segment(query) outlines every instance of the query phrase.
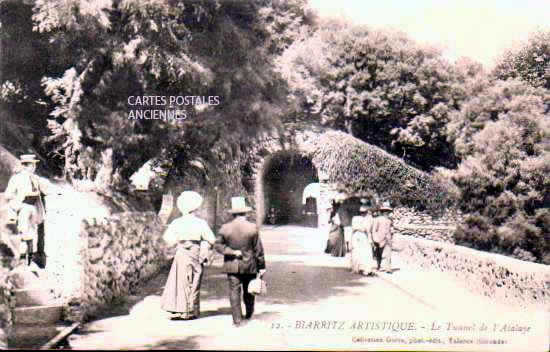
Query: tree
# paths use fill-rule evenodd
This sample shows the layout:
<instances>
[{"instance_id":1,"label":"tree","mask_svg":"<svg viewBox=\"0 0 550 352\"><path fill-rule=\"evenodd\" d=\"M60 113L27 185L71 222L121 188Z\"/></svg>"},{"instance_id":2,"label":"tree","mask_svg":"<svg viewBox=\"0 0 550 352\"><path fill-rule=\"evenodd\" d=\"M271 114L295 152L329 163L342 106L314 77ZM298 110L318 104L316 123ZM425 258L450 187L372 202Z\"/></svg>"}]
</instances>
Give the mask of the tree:
<instances>
[{"instance_id":1,"label":"tree","mask_svg":"<svg viewBox=\"0 0 550 352\"><path fill-rule=\"evenodd\" d=\"M262 0L262 7L259 13L259 19L258 23L262 23L257 30L262 39L267 42L265 46L269 52L280 56L294 41L303 39L312 33L316 27L318 20L317 14L309 5L307 0Z\"/></svg>"},{"instance_id":2,"label":"tree","mask_svg":"<svg viewBox=\"0 0 550 352\"><path fill-rule=\"evenodd\" d=\"M527 42L520 44L518 47L507 50L499 59L492 73L496 78L504 80L511 78L515 78L523 80L535 87L542 87L550 90L550 31L537 31L532 34Z\"/></svg>"},{"instance_id":3,"label":"tree","mask_svg":"<svg viewBox=\"0 0 550 352\"><path fill-rule=\"evenodd\" d=\"M32 6L18 1L1 1L0 7L0 143L15 155L32 152L40 154L44 151L40 141L47 133L45 126L47 112L44 105L39 103L45 98L40 81L43 76L49 74L57 68L52 62L52 53L49 49L48 37L32 31ZM52 172L51 164L49 169L44 167L47 163L40 163L41 172Z\"/></svg>"},{"instance_id":4,"label":"tree","mask_svg":"<svg viewBox=\"0 0 550 352\"><path fill-rule=\"evenodd\" d=\"M280 118L286 114L283 102L286 92L284 83L271 68L275 55L280 49L274 43L293 41L306 14L301 8L303 1L284 2L267 0L259 2L200 0L189 1L149 0L139 3L127 0L90 2L78 0L59 2L51 0L36 0L33 17L38 31L48 35L53 46L57 48L59 60L66 63L62 71L43 79L43 86L50 99L52 136L48 140L52 149L62 154L65 161L65 172L69 178L90 178L102 171L93 169L102 156L112 155L113 181L127 182L128 177L148 160L160 156L167 169L184 168L185 163L199 156L208 161L213 174L222 169L223 157L215 154L240 148L251 141L259 130L280 126ZM142 96L204 96L217 97L215 105L201 104L181 106L160 100L138 106L132 105L127 98ZM182 121L157 121L128 119L130 112L139 109L185 110L186 118ZM279 27L267 28L274 23Z\"/></svg>"},{"instance_id":5,"label":"tree","mask_svg":"<svg viewBox=\"0 0 550 352\"><path fill-rule=\"evenodd\" d=\"M290 101L308 116L319 119L325 124L351 133L367 142L377 145L426 169L439 165L455 166L456 162L451 144L446 141L445 126L449 118L449 113L458 107L459 103L465 98L457 83L466 78L451 65L442 58L438 50L416 44L403 33L384 30L373 30L364 26L352 26L335 20L324 24L315 34L304 40L295 42L283 55L278 67L291 87Z\"/></svg>"},{"instance_id":6,"label":"tree","mask_svg":"<svg viewBox=\"0 0 550 352\"><path fill-rule=\"evenodd\" d=\"M523 259L534 260L548 264L550 260L550 191L550 117L547 112L550 101L550 93L542 88L535 88L522 81L515 80L501 81L486 81L486 88L463 104L449 125L449 135L463 161L456 170L448 170L444 172L458 188L458 198L460 206L468 215L465 225L459 228L455 236L457 242L471 245L478 248L511 254Z\"/></svg>"}]
</instances>

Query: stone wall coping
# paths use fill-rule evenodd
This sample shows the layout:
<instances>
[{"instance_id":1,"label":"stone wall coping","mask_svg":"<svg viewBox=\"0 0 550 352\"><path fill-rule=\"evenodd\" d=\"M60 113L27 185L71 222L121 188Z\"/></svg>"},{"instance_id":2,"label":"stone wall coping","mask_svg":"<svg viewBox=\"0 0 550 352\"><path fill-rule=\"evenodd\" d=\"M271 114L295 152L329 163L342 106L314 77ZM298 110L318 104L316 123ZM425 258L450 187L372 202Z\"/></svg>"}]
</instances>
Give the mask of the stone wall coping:
<instances>
[{"instance_id":1,"label":"stone wall coping","mask_svg":"<svg viewBox=\"0 0 550 352\"><path fill-rule=\"evenodd\" d=\"M514 272L528 273L543 276L545 281L550 281L550 265L524 261L496 253L491 253L478 250L454 244L409 236L397 234L393 237L399 241L409 241L416 242L418 245L430 247L437 247L450 252L457 252L465 256L482 261L489 265L491 264L504 267ZM397 245L397 250L399 250L399 245Z\"/></svg>"},{"instance_id":2,"label":"stone wall coping","mask_svg":"<svg viewBox=\"0 0 550 352\"><path fill-rule=\"evenodd\" d=\"M149 214L154 215L158 214L154 211L125 211L121 212L117 212L110 214L113 215L118 215L123 216L121 215L138 214Z\"/></svg>"},{"instance_id":3,"label":"stone wall coping","mask_svg":"<svg viewBox=\"0 0 550 352\"><path fill-rule=\"evenodd\" d=\"M83 216L82 220L93 221L94 219L98 220L105 219L105 220L118 219L123 219L133 215L146 216L157 217L158 215L156 212L152 211L126 211L122 212L118 212L109 214L93 215L89 215Z\"/></svg>"},{"instance_id":4,"label":"stone wall coping","mask_svg":"<svg viewBox=\"0 0 550 352\"><path fill-rule=\"evenodd\" d=\"M401 224L397 223L393 226L401 230L415 230L419 229L434 230L452 230L452 231L456 230L456 226L450 225L440 225L418 224Z\"/></svg>"}]
</instances>

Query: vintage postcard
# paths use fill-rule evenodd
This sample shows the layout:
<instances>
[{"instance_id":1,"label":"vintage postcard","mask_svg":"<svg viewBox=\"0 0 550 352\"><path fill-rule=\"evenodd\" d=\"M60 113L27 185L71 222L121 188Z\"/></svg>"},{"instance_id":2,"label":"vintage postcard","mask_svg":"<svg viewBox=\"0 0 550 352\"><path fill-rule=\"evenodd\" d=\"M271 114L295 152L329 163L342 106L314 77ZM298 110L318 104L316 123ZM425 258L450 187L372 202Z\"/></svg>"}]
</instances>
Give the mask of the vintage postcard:
<instances>
[{"instance_id":1,"label":"vintage postcard","mask_svg":"<svg viewBox=\"0 0 550 352\"><path fill-rule=\"evenodd\" d=\"M477 351L550 351L550 47L549 2L396 0L382 2L351 0L0 0L0 252L2 256L0 287L0 347L5 349L148 350Z\"/></svg>"}]
</instances>

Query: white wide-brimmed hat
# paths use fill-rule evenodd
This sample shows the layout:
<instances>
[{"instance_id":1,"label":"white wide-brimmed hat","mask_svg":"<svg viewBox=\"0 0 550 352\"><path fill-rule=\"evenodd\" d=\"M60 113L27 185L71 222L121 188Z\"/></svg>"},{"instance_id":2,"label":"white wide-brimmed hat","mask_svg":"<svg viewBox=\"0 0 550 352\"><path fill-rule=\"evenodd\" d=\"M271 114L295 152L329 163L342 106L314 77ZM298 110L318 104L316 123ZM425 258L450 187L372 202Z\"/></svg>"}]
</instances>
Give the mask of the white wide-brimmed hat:
<instances>
[{"instance_id":1,"label":"white wide-brimmed hat","mask_svg":"<svg viewBox=\"0 0 550 352\"><path fill-rule=\"evenodd\" d=\"M24 154L20 156L20 162L23 163L37 163L40 161L37 159L35 154Z\"/></svg>"},{"instance_id":2,"label":"white wide-brimmed hat","mask_svg":"<svg viewBox=\"0 0 550 352\"><path fill-rule=\"evenodd\" d=\"M185 191L180 194L177 200L177 206L180 211L184 214L189 213L197 209L202 205L203 199L201 195L196 192L192 191Z\"/></svg>"},{"instance_id":3,"label":"white wide-brimmed hat","mask_svg":"<svg viewBox=\"0 0 550 352\"><path fill-rule=\"evenodd\" d=\"M253 210L251 207L246 206L245 198L243 197L232 197L231 200L231 206L232 206L229 212L233 214L240 213L245 213L249 212Z\"/></svg>"}]
</instances>

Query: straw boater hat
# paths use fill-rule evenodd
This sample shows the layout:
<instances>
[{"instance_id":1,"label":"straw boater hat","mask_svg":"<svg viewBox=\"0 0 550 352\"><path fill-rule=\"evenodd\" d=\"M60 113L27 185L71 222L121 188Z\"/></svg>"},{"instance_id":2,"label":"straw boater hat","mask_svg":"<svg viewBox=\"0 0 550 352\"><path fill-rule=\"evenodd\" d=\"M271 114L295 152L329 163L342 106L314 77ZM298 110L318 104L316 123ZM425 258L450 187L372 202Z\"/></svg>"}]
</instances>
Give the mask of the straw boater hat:
<instances>
[{"instance_id":1,"label":"straw boater hat","mask_svg":"<svg viewBox=\"0 0 550 352\"><path fill-rule=\"evenodd\" d=\"M385 201L379 209L379 211L387 211L391 212L393 210L390 205L390 202L389 201Z\"/></svg>"},{"instance_id":2,"label":"straw boater hat","mask_svg":"<svg viewBox=\"0 0 550 352\"><path fill-rule=\"evenodd\" d=\"M177 206L180 211L184 214L189 213L197 209L202 205L203 199L197 192L191 191L185 191L180 194L177 200Z\"/></svg>"},{"instance_id":3,"label":"straw boater hat","mask_svg":"<svg viewBox=\"0 0 550 352\"><path fill-rule=\"evenodd\" d=\"M249 212L253 210L251 207L247 207L245 202L245 198L243 197L232 197L231 200L231 208L228 213L236 214L241 213L245 213Z\"/></svg>"},{"instance_id":4,"label":"straw boater hat","mask_svg":"<svg viewBox=\"0 0 550 352\"><path fill-rule=\"evenodd\" d=\"M31 163L38 163L39 161L34 154L24 154L20 156L20 161L22 164Z\"/></svg>"}]
</instances>

